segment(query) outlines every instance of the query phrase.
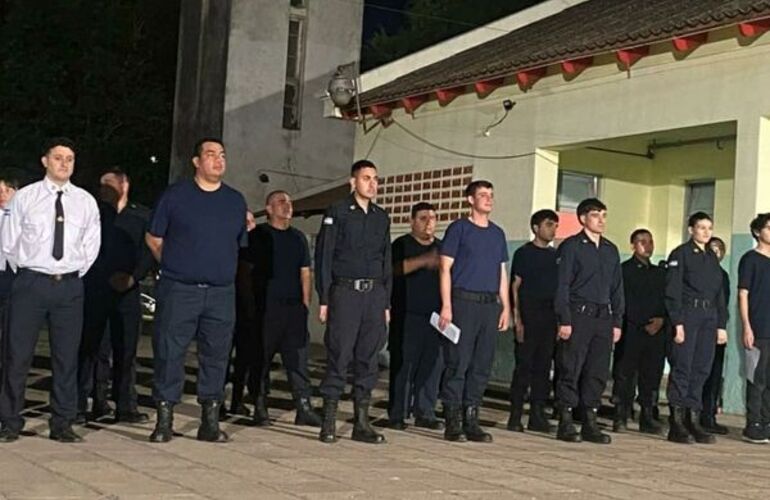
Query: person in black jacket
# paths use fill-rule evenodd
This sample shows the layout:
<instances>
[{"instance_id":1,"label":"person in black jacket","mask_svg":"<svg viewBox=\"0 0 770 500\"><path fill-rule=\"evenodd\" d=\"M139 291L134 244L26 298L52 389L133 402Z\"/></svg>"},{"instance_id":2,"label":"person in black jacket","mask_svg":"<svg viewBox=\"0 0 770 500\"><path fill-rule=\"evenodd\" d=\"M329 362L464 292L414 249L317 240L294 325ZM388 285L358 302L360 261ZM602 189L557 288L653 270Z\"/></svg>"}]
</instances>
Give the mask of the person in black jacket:
<instances>
[{"instance_id":1,"label":"person in black jacket","mask_svg":"<svg viewBox=\"0 0 770 500\"><path fill-rule=\"evenodd\" d=\"M727 313L724 289L724 280L718 257L708 245L713 233L713 223L711 217L703 212L696 212L689 217L688 226L691 239L678 247L669 256L665 300L669 317L674 329L674 337L669 356L670 369L667 392L670 409L668 441L686 444L694 442L708 444L715 443L715 437L703 429L700 423L703 386L710 374L716 345L726 341L726 329Z\"/></svg>"},{"instance_id":2,"label":"person in black jacket","mask_svg":"<svg viewBox=\"0 0 770 500\"><path fill-rule=\"evenodd\" d=\"M615 347L613 372L613 391L616 401L613 431L618 432L626 429L637 386L641 408L639 431L658 435L662 429L654 417L655 396L660 386L665 362L666 337L664 332L665 314L664 296L666 271L650 262L655 247L652 233L646 229L637 229L631 235L630 240L634 255L622 264L625 304L624 331L622 339Z\"/></svg>"}]
</instances>

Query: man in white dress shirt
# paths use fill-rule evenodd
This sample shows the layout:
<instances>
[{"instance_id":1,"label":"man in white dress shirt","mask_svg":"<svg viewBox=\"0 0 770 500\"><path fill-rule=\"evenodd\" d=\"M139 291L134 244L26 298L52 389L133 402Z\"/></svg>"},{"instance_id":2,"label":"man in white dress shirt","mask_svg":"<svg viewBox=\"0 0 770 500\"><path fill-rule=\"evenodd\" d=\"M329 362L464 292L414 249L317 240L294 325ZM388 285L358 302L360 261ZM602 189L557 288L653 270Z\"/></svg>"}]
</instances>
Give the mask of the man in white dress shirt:
<instances>
[{"instance_id":1,"label":"man in white dress shirt","mask_svg":"<svg viewBox=\"0 0 770 500\"><path fill-rule=\"evenodd\" d=\"M34 355L35 347L40 330L47 323L49 336L52 373L50 439L62 442L78 442L82 440L71 428L77 412L77 381L78 353L83 319L83 287L81 278L89 269L98 255L101 233L98 209L94 198L84 190L70 183L75 163L75 147L71 140L57 137L46 144L41 160L46 172L44 179L20 189L3 214L0 242L3 254L18 276L12 285L9 309L10 321L5 343L2 383L0 390L0 443L17 440L24 424L21 414L24 407L26 380Z\"/></svg>"}]
</instances>

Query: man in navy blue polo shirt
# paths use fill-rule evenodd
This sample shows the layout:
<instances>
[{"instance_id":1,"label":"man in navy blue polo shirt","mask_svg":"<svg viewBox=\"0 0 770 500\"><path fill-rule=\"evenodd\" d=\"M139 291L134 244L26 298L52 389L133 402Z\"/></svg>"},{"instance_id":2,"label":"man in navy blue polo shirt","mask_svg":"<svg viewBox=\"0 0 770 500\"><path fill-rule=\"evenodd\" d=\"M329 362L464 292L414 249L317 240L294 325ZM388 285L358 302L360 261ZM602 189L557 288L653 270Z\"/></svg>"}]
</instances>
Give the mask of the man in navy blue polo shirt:
<instances>
[{"instance_id":1,"label":"man in navy blue polo shirt","mask_svg":"<svg viewBox=\"0 0 770 500\"><path fill-rule=\"evenodd\" d=\"M196 339L199 366L197 389L198 400L202 407L201 425L196 436L201 441L224 442L229 437L219 429L219 415L234 324L235 308L234 282L239 248L245 245L247 232L245 222L247 207L242 194L221 182L226 168L224 145L219 139L206 138L196 144L192 161L195 168L195 178L180 181L168 188L157 203L146 238L147 244L160 263L161 275L157 290L156 332L153 339L154 365L153 397L157 405L158 417L155 430L150 437L151 442L166 442L172 439L173 407L181 399L185 377L184 362L187 349L192 340Z\"/></svg>"},{"instance_id":2,"label":"man in navy blue polo shirt","mask_svg":"<svg viewBox=\"0 0 770 500\"><path fill-rule=\"evenodd\" d=\"M466 196L472 212L469 217L456 220L447 228L440 252L440 288L442 305L439 326L443 329L453 321L461 331L458 343L454 344L444 339L445 368L441 393L446 418L445 439L451 441L491 442L493 437L479 426L479 412L494 357L497 331L507 331L510 315L508 280L506 269L508 258L507 242L503 230L488 219L494 204L493 186L489 181L477 180L467 185Z\"/></svg>"}]
</instances>

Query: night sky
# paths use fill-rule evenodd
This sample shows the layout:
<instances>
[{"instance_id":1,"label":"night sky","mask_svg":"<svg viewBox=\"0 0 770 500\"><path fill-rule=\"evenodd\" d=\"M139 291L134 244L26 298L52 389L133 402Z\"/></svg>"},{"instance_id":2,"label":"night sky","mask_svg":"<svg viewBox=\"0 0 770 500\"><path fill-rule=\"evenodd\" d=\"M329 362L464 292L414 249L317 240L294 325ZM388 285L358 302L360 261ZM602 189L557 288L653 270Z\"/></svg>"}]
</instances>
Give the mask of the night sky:
<instances>
[{"instance_id":1,"label":"night sky","mask_svg":"<svg viewBox=\"0 0 770 500\"><path fill-rule=\"evenodd\" d=\"M405 15L398 13L375 8L375 6L380 6L388 8L400 9L404 10L410 0L365 0L363 35L364 44L381 27L385 29L389 34L395 33L404 22Z\"/></svg>"}]
</instances>

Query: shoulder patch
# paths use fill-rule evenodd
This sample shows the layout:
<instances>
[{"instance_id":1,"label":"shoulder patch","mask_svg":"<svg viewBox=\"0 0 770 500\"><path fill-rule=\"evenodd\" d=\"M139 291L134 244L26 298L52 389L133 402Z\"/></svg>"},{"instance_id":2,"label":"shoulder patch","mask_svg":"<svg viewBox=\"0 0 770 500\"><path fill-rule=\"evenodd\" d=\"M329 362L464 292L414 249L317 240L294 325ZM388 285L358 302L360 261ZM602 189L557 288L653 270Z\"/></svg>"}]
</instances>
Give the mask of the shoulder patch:
<instances>
[{"instance_id":1,"label":"shoulder patch","mask_svg":"<svg viewBox=\"0 0 770 500\"><path fill-rule=\"evenodd\" d=\"M325 217L323 220L323 224L326 225L333 225L334 221L335 220L331 217Z\"/></svg>"}]
</instances>

